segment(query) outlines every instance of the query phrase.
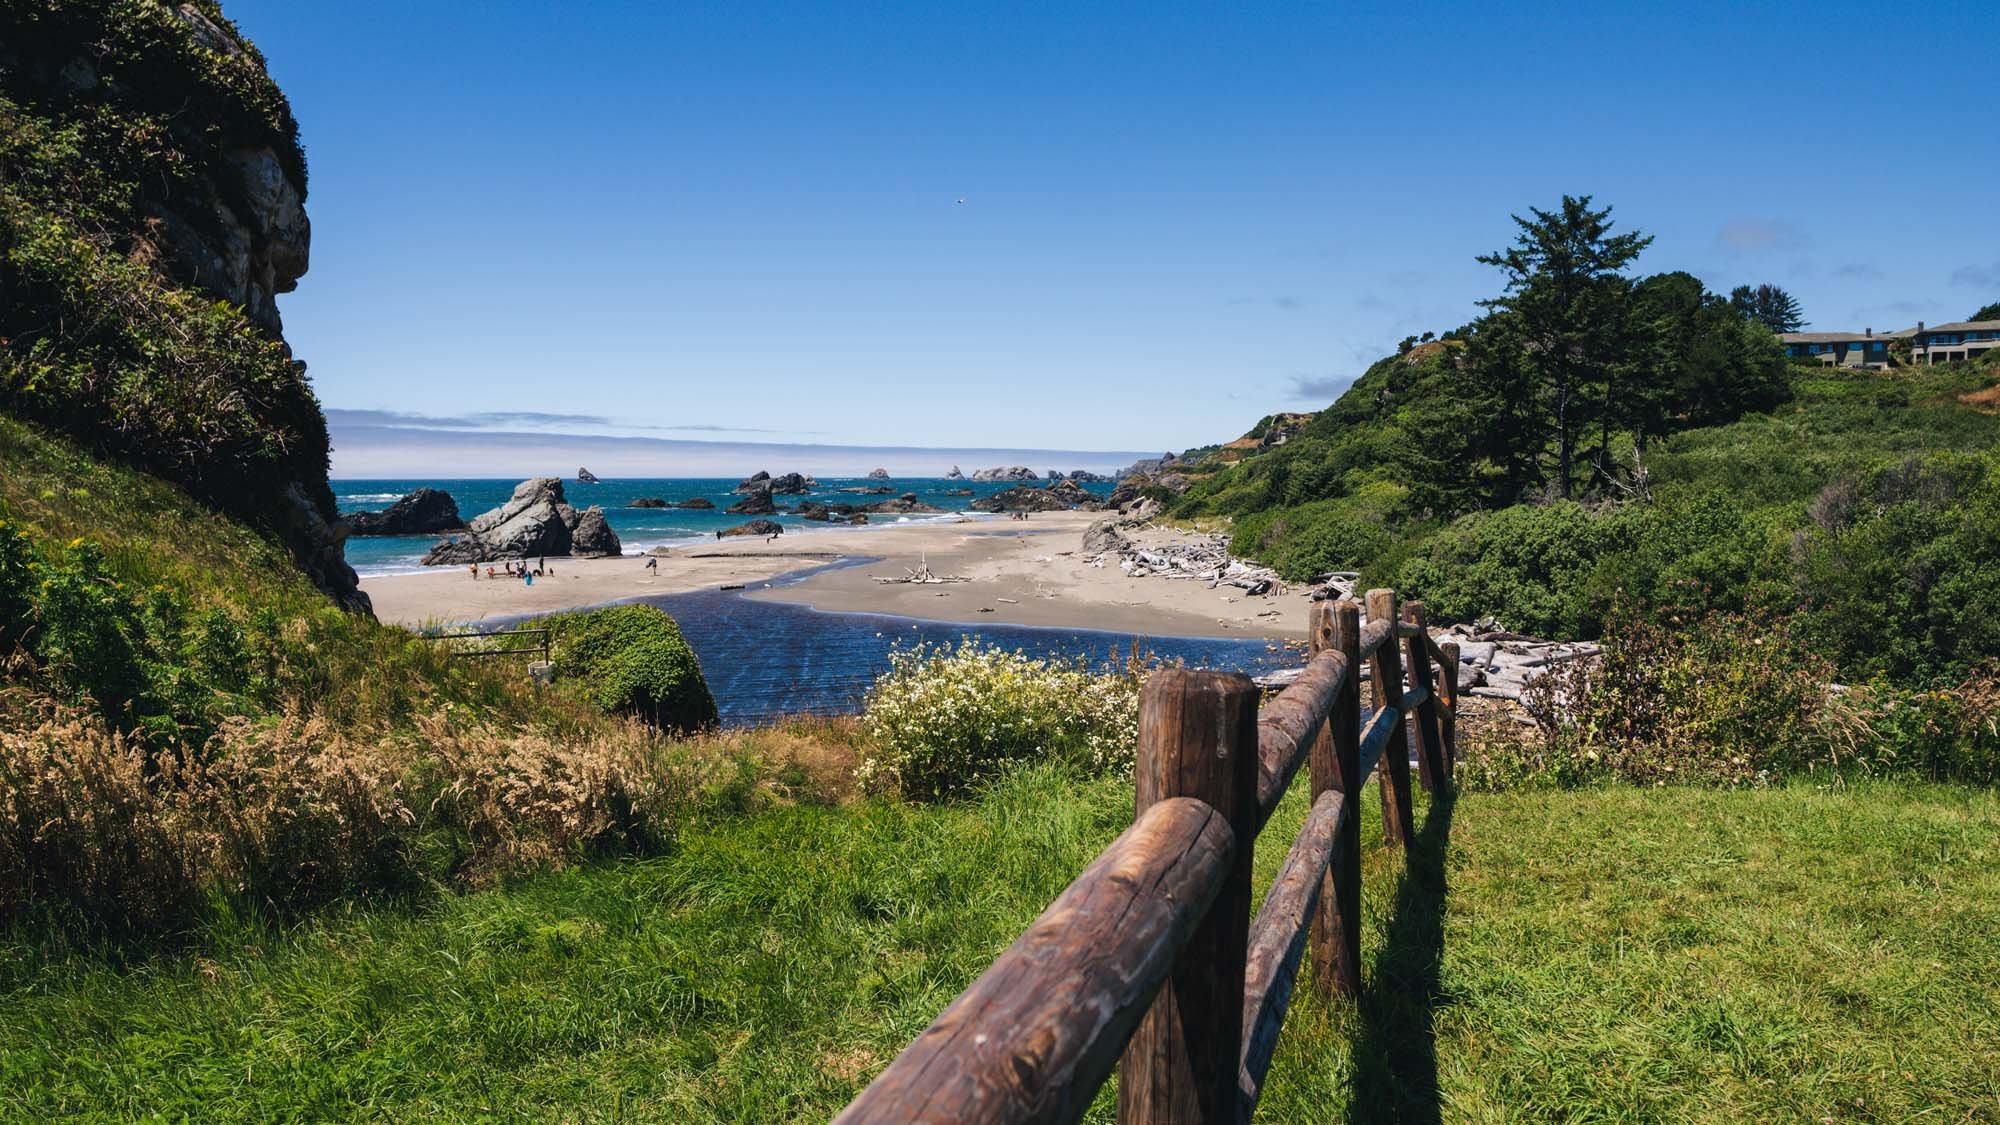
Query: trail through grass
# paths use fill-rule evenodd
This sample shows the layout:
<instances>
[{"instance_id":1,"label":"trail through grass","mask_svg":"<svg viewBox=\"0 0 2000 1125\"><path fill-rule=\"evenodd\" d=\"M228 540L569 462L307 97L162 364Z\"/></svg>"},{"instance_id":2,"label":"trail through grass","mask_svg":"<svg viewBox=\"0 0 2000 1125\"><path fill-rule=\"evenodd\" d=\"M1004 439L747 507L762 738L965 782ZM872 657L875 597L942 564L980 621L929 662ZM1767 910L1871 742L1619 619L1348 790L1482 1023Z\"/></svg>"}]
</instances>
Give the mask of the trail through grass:
<instances>
[{"instance_id":1,"label":"trail through grass","mask_svg":"<svg viewBox=\"0 0 2000 1125\"><path fill-rule=\"evenodd\" d=\"M780 809L687 832L671 856L551 873L503 890L328 917L276 934L250 923L215 924L194 949L125 967L70 953L46 960L29 937L0 946L0 1119L443 1119L753 1121L824 1119L843 1104L1017 933L1129 818L1129 786L1027 771L965 806L925 807L888 802ZM1327 1009L1300 990L1259 1120L1987 1120L2000 1104L2000 803L1990 791L1879 783L1832 790L1623 789L1468 796L1431 814L1411 879L1380 845L1374 796L1365 803L1365 998ZM1259 878L1269 879L1306 807L1295 791L1264 834ZM1107 1095L1091 1119L1110 1120Z\"/></svg>"}]
</instances>

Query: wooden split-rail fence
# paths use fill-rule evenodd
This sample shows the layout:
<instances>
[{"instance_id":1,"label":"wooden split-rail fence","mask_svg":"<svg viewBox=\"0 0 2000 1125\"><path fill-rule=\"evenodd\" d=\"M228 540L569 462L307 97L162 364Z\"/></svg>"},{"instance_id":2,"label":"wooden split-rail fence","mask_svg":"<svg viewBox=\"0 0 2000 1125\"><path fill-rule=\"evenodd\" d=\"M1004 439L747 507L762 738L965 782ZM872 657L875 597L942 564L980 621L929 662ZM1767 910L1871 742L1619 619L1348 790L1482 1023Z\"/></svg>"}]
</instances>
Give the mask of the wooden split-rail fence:
<instances>
[{"instance_id":1,"label":"wooden split-rail fence","mask_svg":"<svg viewBox=\"0 0 2000 1125\"><path fill-rule=\"evenodd\" d=\"M1308 669L1259 713L1259 690L1243 675L1169 668L1153 674L1143 688L1135 769L1136 821L1092 862L1021 936L841 1113L836 1122L1070 1122L1079 1119L1117 1064L1119 1122L1236 1125L1255 1113L1308 942L1312 987L1326 997L1356 997L1361 987L1359 793L1380 766L1385 842L1405 846L1411 837L1410 752L1414 743L1420 782L1434 792L1450 787L1456 749L1458 646L1431 640L1421 602L1398 605L1392 590L1367 593L1367 625L1353 600L1312 605ZM1312 810L1253 918L1252 846L1303 763L1309 771ZM1374 707L1364 723L1360 704L1363 662L1375 687Z\"/></svg>"}]
</instances>

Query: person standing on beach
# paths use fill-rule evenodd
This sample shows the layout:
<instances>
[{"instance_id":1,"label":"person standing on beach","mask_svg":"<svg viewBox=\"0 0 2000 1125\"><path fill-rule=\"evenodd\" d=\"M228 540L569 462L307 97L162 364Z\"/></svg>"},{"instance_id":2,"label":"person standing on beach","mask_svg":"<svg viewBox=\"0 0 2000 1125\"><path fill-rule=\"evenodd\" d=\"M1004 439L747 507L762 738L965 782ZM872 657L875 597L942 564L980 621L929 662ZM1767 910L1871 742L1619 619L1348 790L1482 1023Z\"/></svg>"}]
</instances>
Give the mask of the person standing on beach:
<instances>
[{"instance_id":1,"label":"person standing on beach","mask_svg":"<svg viewBox=\"0 0 2000 1125\"><path fill-rule=\"evenodd\" d=\"M469 564L469 570L474 581L478 580L478 567L477 563Z\"/></svg>"},{"instance_id":2,"label":"person standing on beach","mask_svg":"<svg viewBox=\"0 0 2000 1125\"><path fill-rule=\"evenodd\" d=\"M649 556L643 568L651 572L657 572L658 566L658 558Z\"/></svg>"}]
</instances>

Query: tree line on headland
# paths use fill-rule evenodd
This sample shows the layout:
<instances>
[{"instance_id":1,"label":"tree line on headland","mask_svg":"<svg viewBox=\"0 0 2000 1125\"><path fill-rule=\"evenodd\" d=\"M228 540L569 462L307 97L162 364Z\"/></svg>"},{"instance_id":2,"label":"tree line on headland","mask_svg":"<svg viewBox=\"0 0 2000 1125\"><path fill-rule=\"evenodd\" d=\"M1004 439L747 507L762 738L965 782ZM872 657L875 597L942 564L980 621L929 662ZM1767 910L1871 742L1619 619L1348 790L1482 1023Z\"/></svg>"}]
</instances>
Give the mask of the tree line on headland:
<instances>
[{"instance_id":1,"label":"tree line on headland","mask_svg":"<svg viewBox=\"0 0 2000 1125\"><path fill-rule=\"evenodd\" d=\"M1799 326L1798 302L1773 285L1714 294L1688 273L1632 274L1650 238L1618 227L1589 197L1565 197L1558 206L1517 217L1514 244L1478 259L1500 270L1502 286L1471 324L1406 340L1285 441L1234 461L1212 456L1178 468L1192 483L1171 509L1180 518L1231 517L1237 553L1266 561L1294 579L1341 569L1427 600L1434 618L1496 616L1507 627L1563 637L1597 637L1626 623L1696 629L1780 627L1801 657L1824 662L1824 678L1927 686L1988 676L2000 648L2000 424L1994 414L2000 367L1992 358L1930 367L1848 372L1786 357L1774 333Z\"/></svg>"}]
</instances>

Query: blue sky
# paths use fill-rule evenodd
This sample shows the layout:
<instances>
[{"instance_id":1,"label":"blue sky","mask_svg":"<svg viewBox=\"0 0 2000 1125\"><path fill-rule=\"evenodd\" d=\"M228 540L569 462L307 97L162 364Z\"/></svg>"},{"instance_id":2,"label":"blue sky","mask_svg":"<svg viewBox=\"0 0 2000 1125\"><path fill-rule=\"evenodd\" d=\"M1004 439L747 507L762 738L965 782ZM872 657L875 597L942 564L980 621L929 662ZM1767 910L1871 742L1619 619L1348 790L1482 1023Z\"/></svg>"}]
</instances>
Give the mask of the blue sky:
<instances>
[{"instance_id":1,"label":"blue sky","mask_svg":"<svg viewBox=\"0 0 2000 1125\"><path fill-rule=\"evenodd\" d=\"M2000 227L1991 207L2000 157L1989 140L1993 74L1974 42L1992 15L1985 7L1736 4L1440 6L570 4L233 0L227 10L266 53L300 120L311 166L312 270L281 304L289 336L328 407L472 420L476 427L754 442L1103 450L1178 448L1233 437L1270 410L1317 408L1402 336L1464 323L1497 280L1472 258L1510 240L1509 213L1589 192L1656 239L1642 270L1688 269L1715 287L1772 280L1800 297L1815 328L1887 328L1957 319L2000 295Z\"/></svg>"}]
</instances>

